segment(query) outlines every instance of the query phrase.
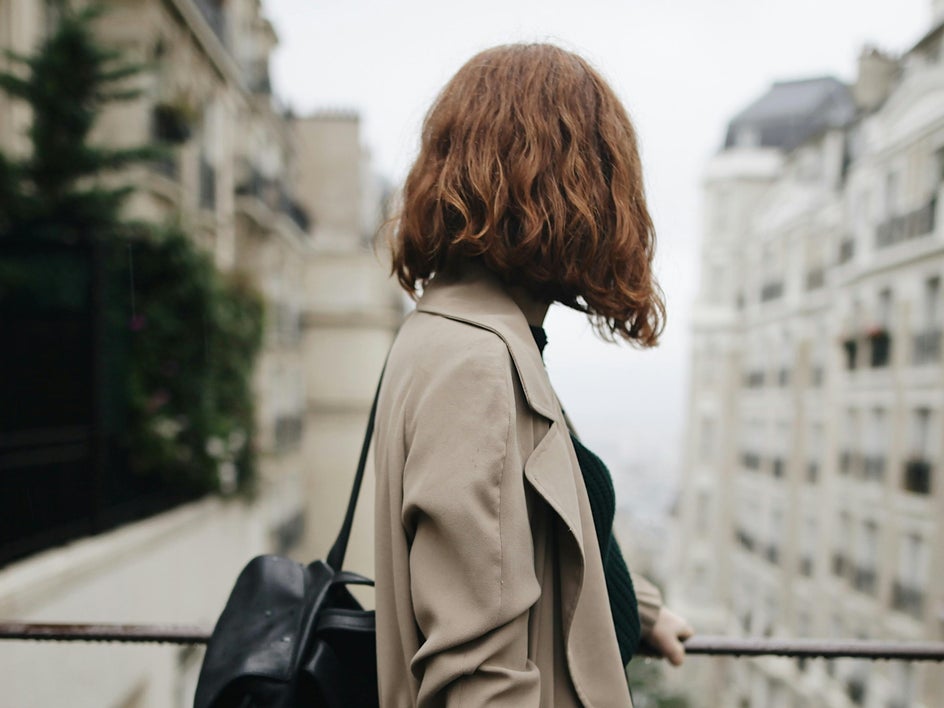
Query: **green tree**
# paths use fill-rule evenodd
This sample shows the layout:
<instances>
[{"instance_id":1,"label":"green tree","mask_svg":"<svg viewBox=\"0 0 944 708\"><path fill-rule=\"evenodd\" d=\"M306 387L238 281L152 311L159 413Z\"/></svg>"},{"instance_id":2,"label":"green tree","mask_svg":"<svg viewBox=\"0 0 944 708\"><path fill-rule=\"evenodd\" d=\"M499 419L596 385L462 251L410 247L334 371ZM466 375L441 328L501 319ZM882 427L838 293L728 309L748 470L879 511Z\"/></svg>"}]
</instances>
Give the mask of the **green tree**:
<instances>
[{"instance_id":1,"label":"green tree","mask_svg":"<svg viewBox=\"0 0 944 708\"><path fill-rule=\"evenodd\" d=\"M134 187L118 178L121 169L162 156L163 149L150 145L120 149L90 143L97 118L111 102L131 100L140 94L131 84L145 66L126 61L118 51L99 44L94 25L103 12L101 4L79 9L59 0L57 27L30 57L12 55L16 70L0 74L0 90L30 106L29 155L17 161L0 154L0 242L19 247L0 249L0 310L7 306L22 321L39 316L46 303L72 313L93 312L92 338L101 366L95 385L104 411L99 422L114 447L128 454L111 454L106 483L114 496L143 489L187 496L215 491L252 491L255 458L252 443L254 411L250 377L262 340L264 303L256 291L245 282L218 272L211 259L176 225L161 227L123 220L122 206Z\"/></svg>"},{"instance_id":2,"label":"green tree","mask_svg":"<svg viewBox=\"0 0 944 708\"><path fill-rule=\"evenodd\" d=\"M57 2L60 19L55 29L31 56L8 53L18 70L0 73L0 89L29 105L33 116L28 133L31 151L23 160L10 160L0 152L0 230L14 236L75 238L84 234L109 235L121 226L120 210L132 187L125 185L108 187L101 177L131 165L156 158L162 152L155 146L116 148L92 145L89 140L94 124L104 107L111 102L131 100L140 94L128 84L144 67L124 61L119 51L99 45L94 34L94 21L104 12L98 3L75 11L65 0Z\"/></svg>"}]
</instances>

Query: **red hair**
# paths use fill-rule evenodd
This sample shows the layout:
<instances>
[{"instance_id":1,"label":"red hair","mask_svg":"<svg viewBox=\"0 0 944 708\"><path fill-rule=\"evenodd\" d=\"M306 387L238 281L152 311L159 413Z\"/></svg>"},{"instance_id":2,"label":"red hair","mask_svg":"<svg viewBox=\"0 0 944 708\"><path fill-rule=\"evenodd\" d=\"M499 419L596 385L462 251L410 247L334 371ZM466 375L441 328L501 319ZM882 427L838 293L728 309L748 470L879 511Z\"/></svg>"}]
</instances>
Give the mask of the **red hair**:
<instances>
[{"instance_id":1,"label":"red hair","mask_svg":"<svg viewBox=\"0 0 944 708\"><path fill-rule=\"evenodd\" d=\"M634 128L615 93L583 58L550 44L514 44L486 50L468 61L442 90L424 120L419 154L407 177L392 245L393 270L402 286L413 296L435 274L457 259L477 259L509 285L519 285L546 302L557 301L586 313L604 338L619 336L640 346L655 346L665 322L665 306L652 270L656 234L647 208Z\"/></svg>"}]
</instances>

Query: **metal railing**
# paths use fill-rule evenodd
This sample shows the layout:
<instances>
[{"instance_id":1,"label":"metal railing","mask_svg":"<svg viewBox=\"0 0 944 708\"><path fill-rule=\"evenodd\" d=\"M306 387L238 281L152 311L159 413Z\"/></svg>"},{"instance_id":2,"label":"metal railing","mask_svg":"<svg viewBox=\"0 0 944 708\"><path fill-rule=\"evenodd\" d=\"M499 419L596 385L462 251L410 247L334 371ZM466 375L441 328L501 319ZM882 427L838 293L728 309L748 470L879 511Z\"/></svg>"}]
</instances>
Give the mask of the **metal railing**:
<instances>
[{"instance_id":1,"label":"metal railing","mask_svg":"<svg viewBox=\"0 0 944 708\"><path fill-rule=\"evenodd\" d=\"M686 653L692 655L762 656L767 655L814 658L856 658L877 660L944 661L944 642L902 642L875 640L766 639L748 638L734 638L707 635L692 637L684 642ZM204 628L187 625L98 624L47 624L7 622L0 624L0 640L63 641L139 643L206 644L211 634Z\"/></svg>"}]
</instances>

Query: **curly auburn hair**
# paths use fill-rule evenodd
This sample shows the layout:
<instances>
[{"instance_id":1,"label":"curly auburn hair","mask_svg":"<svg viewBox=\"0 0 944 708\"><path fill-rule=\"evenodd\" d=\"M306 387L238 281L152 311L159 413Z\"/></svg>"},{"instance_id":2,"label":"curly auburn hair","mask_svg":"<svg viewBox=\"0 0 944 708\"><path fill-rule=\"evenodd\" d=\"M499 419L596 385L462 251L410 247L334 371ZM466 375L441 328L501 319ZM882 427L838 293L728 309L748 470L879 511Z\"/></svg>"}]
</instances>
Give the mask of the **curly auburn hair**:
<instances>
[{"instance_id":1,"label":"curly auburn hair","mask_svg":"<svg viewBox=\"0 0 944 708\"><path fill-rule=\"evenodd\" d=\"M394 274L412 297L437 272L462 259L479 260L507 284L519 285L544 302L560 302L587 314L597 331L608 340L618 336L641 347L655 346L665 323L663 295L652 271L656 235L647 208L635 131L622 104L601 76L581 57L549 44L514 44L487 49L466 63L440 93L424 120L419 154L406 179L392 245Z\"/></svg>"}]
</instances>

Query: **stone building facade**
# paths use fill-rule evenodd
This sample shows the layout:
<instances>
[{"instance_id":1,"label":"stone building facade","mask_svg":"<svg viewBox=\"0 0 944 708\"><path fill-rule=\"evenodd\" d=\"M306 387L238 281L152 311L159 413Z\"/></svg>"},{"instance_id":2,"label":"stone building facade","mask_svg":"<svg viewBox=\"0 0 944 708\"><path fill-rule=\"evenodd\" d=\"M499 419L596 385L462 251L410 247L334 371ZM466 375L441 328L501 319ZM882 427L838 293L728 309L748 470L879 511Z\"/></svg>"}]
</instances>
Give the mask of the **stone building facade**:
<instances>
[{"instance_id":1,"label":"stone building facade","mask_svg":"<svg viewBox=\"0 0 944 708\"><path fill-rule=\"evenodd\" d=\"M900 58L864 49L857 81L852 87L830 78L775 83L770 91L730 121L726 142L705 170L701 283L693 319L692 378L684 469L677 516L674 583L670 598L701 632L749 636L941 640L944 631L944 296L944 12L937 2L934 27ZM937 705L944 694L944 677L937 666L903 662L803 661L764 657L695 662L684 682L693 690L693 704L765 707L810 706L890 708ZM712 696L711 703L698 703L698 693Z\"/></svg>"}]
</instances>

